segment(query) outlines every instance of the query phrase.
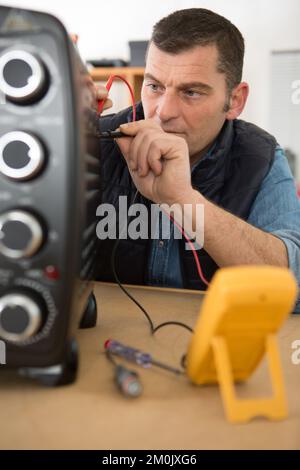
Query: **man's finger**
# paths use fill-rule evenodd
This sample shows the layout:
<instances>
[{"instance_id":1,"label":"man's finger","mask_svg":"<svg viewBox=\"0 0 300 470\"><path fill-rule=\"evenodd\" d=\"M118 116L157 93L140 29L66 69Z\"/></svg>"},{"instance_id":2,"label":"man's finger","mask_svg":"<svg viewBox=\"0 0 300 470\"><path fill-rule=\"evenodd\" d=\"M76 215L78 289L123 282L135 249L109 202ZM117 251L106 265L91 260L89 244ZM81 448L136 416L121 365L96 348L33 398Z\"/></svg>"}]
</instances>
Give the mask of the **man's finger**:
<instances>
[{"instance_id":1,"label":"man's finger","mask_svg":"<svg viewBox=\"0 0 300 470\"><path fill-rule=\"evenodd\" d=\"M161 153L158 147L151 145L148 152L148 163L151 169L156 176L160 176L162 172L163 166L162 167Z\"/></svg>"},{"instance_id":2,"label":"man's finger","mask_svg":"<svg viewBox=\"0 0 300 470\"><path fill-rule=\"evenodd\" d=\"M113 104L112 100L108 98L109 99L106 99L104 103L103 110L111 108L113 105Z\"/></svg>"},{"instance_id":3,"label":"man's finger","mask_svg":"<svg viewBox=\"0 0 300 470\"><path fill-rule=\"evenodd\" d=\"M96 90L97 99L99 100L106 99L108 95L108 91L107 90L105 87L97 87Z\"/></svg>"},{"instance_id":4,"label":"man's finger","mask_svg":"<svg viewBox=\"0 0 300 470\"><path fill-rule=\"evenodd\" d=\"M129 155L130 161L129 159L131 169L135 169L139 170L139 175L144 176L148 173L149 167L147 163L147 158L148 148L151 142L147 136L150 133L141 131L132 140L131 145L129 151Z\"/></svg>"},{"instance_id":5,"label":"man's finger","mask_svg":"<svg viewBox=\"0 0 300 470\"><path fill-rule=\"evenodd\" d=\"M148 120L141 120L129 123L121 124L120 126L120 130L124 133L129 136L135 136L140 130L145 129L157 129L161 130L161 127L155 121L151 119L146 119Z\"/></svg>"},{"instance_id":6,"label":"man's finger","mask_svg":"<svg viewBox=\"0 0 300 470\"><path fill-rule=\"evenodd\" d=\"M127 137L121 137L123 138L115 139L115 140L128 164L129 161L129 150L132 140L132 138L131 137L125 138Z\"/></svg>"}]
</instances>

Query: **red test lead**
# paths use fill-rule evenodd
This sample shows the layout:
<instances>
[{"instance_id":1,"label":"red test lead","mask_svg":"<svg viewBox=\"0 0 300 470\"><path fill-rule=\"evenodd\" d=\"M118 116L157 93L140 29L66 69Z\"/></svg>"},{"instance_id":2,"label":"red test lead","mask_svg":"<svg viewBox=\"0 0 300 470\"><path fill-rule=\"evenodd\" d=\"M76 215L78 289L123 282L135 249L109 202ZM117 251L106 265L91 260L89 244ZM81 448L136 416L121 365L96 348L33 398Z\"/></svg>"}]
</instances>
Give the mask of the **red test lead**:
<instances>
[{"instance_id":1,"label":"red test lead","mask_svg":"<svg viewBox=\"0 0 300 470\"><path fill-rule=\"evenodd\" d=\"M136 121L136 111L134 95L132 88L128 81L123 77L119 75L111 75L108 80L105 86L107 90L108 91L109 91L111 87L113 82L115 79L119 79L124 82L127 86L129 90L131 97L133 113L133 116L132 121ZM102 112L105 101L106 100L99 100L98 103L98 111L99 115Z\"/></svg>"}]
</instances>

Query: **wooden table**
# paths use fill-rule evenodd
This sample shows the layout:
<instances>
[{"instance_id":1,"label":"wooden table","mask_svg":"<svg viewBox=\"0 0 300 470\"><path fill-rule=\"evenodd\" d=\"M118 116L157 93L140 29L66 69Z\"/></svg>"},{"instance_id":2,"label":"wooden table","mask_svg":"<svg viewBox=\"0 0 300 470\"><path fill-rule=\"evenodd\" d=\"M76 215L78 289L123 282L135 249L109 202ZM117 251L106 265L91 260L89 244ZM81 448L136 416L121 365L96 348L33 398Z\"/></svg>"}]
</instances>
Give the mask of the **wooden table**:
<instances>
[{"instance_id":1,"label":"wooden table","mask_svg":"<svg viewBox=\"0 0 300 470\"><path fill-rule=\"evenodd\" d=\"M136 306L115 285L97 284L95 289L99 311L99 322L96 328L77 332L81 353L81 363L78 380L75 384L61 388L51 389L44 388L31 381L16 377L13 373L1 370L0 379L0 414L1 420L0 449L293 449L300 448L300 365L293 365L291 359L293 341L300 338L300 316L291 316L280 333L280 347L289 402L289 418L280 422L271 422L262 418L243 425L232 425L226 421L218 386L198 387L191 385L184 376L179 377L159 369L138 369L144 386L143 395L137 399L127 399L120 394L113 381L113 368L103 353L103 343L109 337L151 353L158 360L177 366L190 340L190 333L182 328L170 326L158 331L154 337L150 335L148 323ZM194 291L132 287L129 289L149 312L155 324L170 320L181 320L192 326L197 318L203 295ZM247 383L239 387L238 392L241 396L257 395L268 391L268 371L263 365Z\"/></svg>"}]
</instances>

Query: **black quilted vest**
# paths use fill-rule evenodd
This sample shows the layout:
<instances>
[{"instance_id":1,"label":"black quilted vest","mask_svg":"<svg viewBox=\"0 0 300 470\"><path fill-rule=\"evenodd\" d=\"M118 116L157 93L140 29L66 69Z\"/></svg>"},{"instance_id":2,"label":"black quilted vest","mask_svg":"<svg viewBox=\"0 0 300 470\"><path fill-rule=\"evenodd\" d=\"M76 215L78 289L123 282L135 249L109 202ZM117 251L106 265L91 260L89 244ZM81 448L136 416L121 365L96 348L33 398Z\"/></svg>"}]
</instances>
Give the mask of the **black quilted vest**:
<instances>
[{"instance_id":1,"label":"black quilted vest","mask_svg":"<svg viewBox=\"0 0 300 470\"><path fill-rule=\"evenodd\" d=\"M242 120L226 121L216 141L212 154L199 163L192 174L192 185L205 197L231 213L243 219L247 220L252 205L264 178L269 171L273 163L276 141L274 137L258 127ZM102 171L103 193L102 202L114 204L117 209L119 196L123 195L128 197L128 206L133 199L136 189L132 182L125 160L116 144L112 141L101 142L102 151L101 164ZM121 282L132 284L147 284L147 275L148 259L151 247L151 240L134 240L129 239L120 241L117 251L116 262L116 269ZM181 265L184 287L191 289L205 289L205 285L199 280L192 252L185 249L185 240L179 240ZM111 253L115 240L104 240L99 242L99 250L95 279L114 282L111 266ZM100 118L99 125L101 130L116 129L122 123L132 121L132 112L129 108L117 114ZM203 249L197 252L204 275L207 280L211 279L218 267L212 258ZM142 106L140 102L137 106L137 120L144 118ZM146 204L149 208L151 203L139 194L135 202Z\"/></svg>"}]
</instances>

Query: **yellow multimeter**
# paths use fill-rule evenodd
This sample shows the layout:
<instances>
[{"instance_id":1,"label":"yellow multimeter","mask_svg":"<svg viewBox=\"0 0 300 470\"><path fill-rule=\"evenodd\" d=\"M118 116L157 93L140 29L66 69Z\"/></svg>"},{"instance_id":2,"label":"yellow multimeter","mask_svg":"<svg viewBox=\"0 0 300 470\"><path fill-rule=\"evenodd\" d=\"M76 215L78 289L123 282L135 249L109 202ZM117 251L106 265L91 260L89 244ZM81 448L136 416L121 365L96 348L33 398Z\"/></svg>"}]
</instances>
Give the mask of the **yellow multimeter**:
<instances>
[{"instance_id":1,"label":"yellow multimeter","mask_svg":"<svg viewBox=\"0 0 300 470\"><path fill-rule=\"evenodd\" d=\"M295 278L288 269L268 266L242 266L219 269L214 277L203 302L193 337L190 343L187 356L187 374L191 381L197 384L219 383L227 417L232 422L244 422L257 415L261 415L274 419L286 418L287 409L278 348L275 335L295 305L298 289ZM235 397L234 383L246 380L254 371L266 353L268 357L271 378L274 394L272 398L240 400Z\"/></svg>"}]
</instances>

